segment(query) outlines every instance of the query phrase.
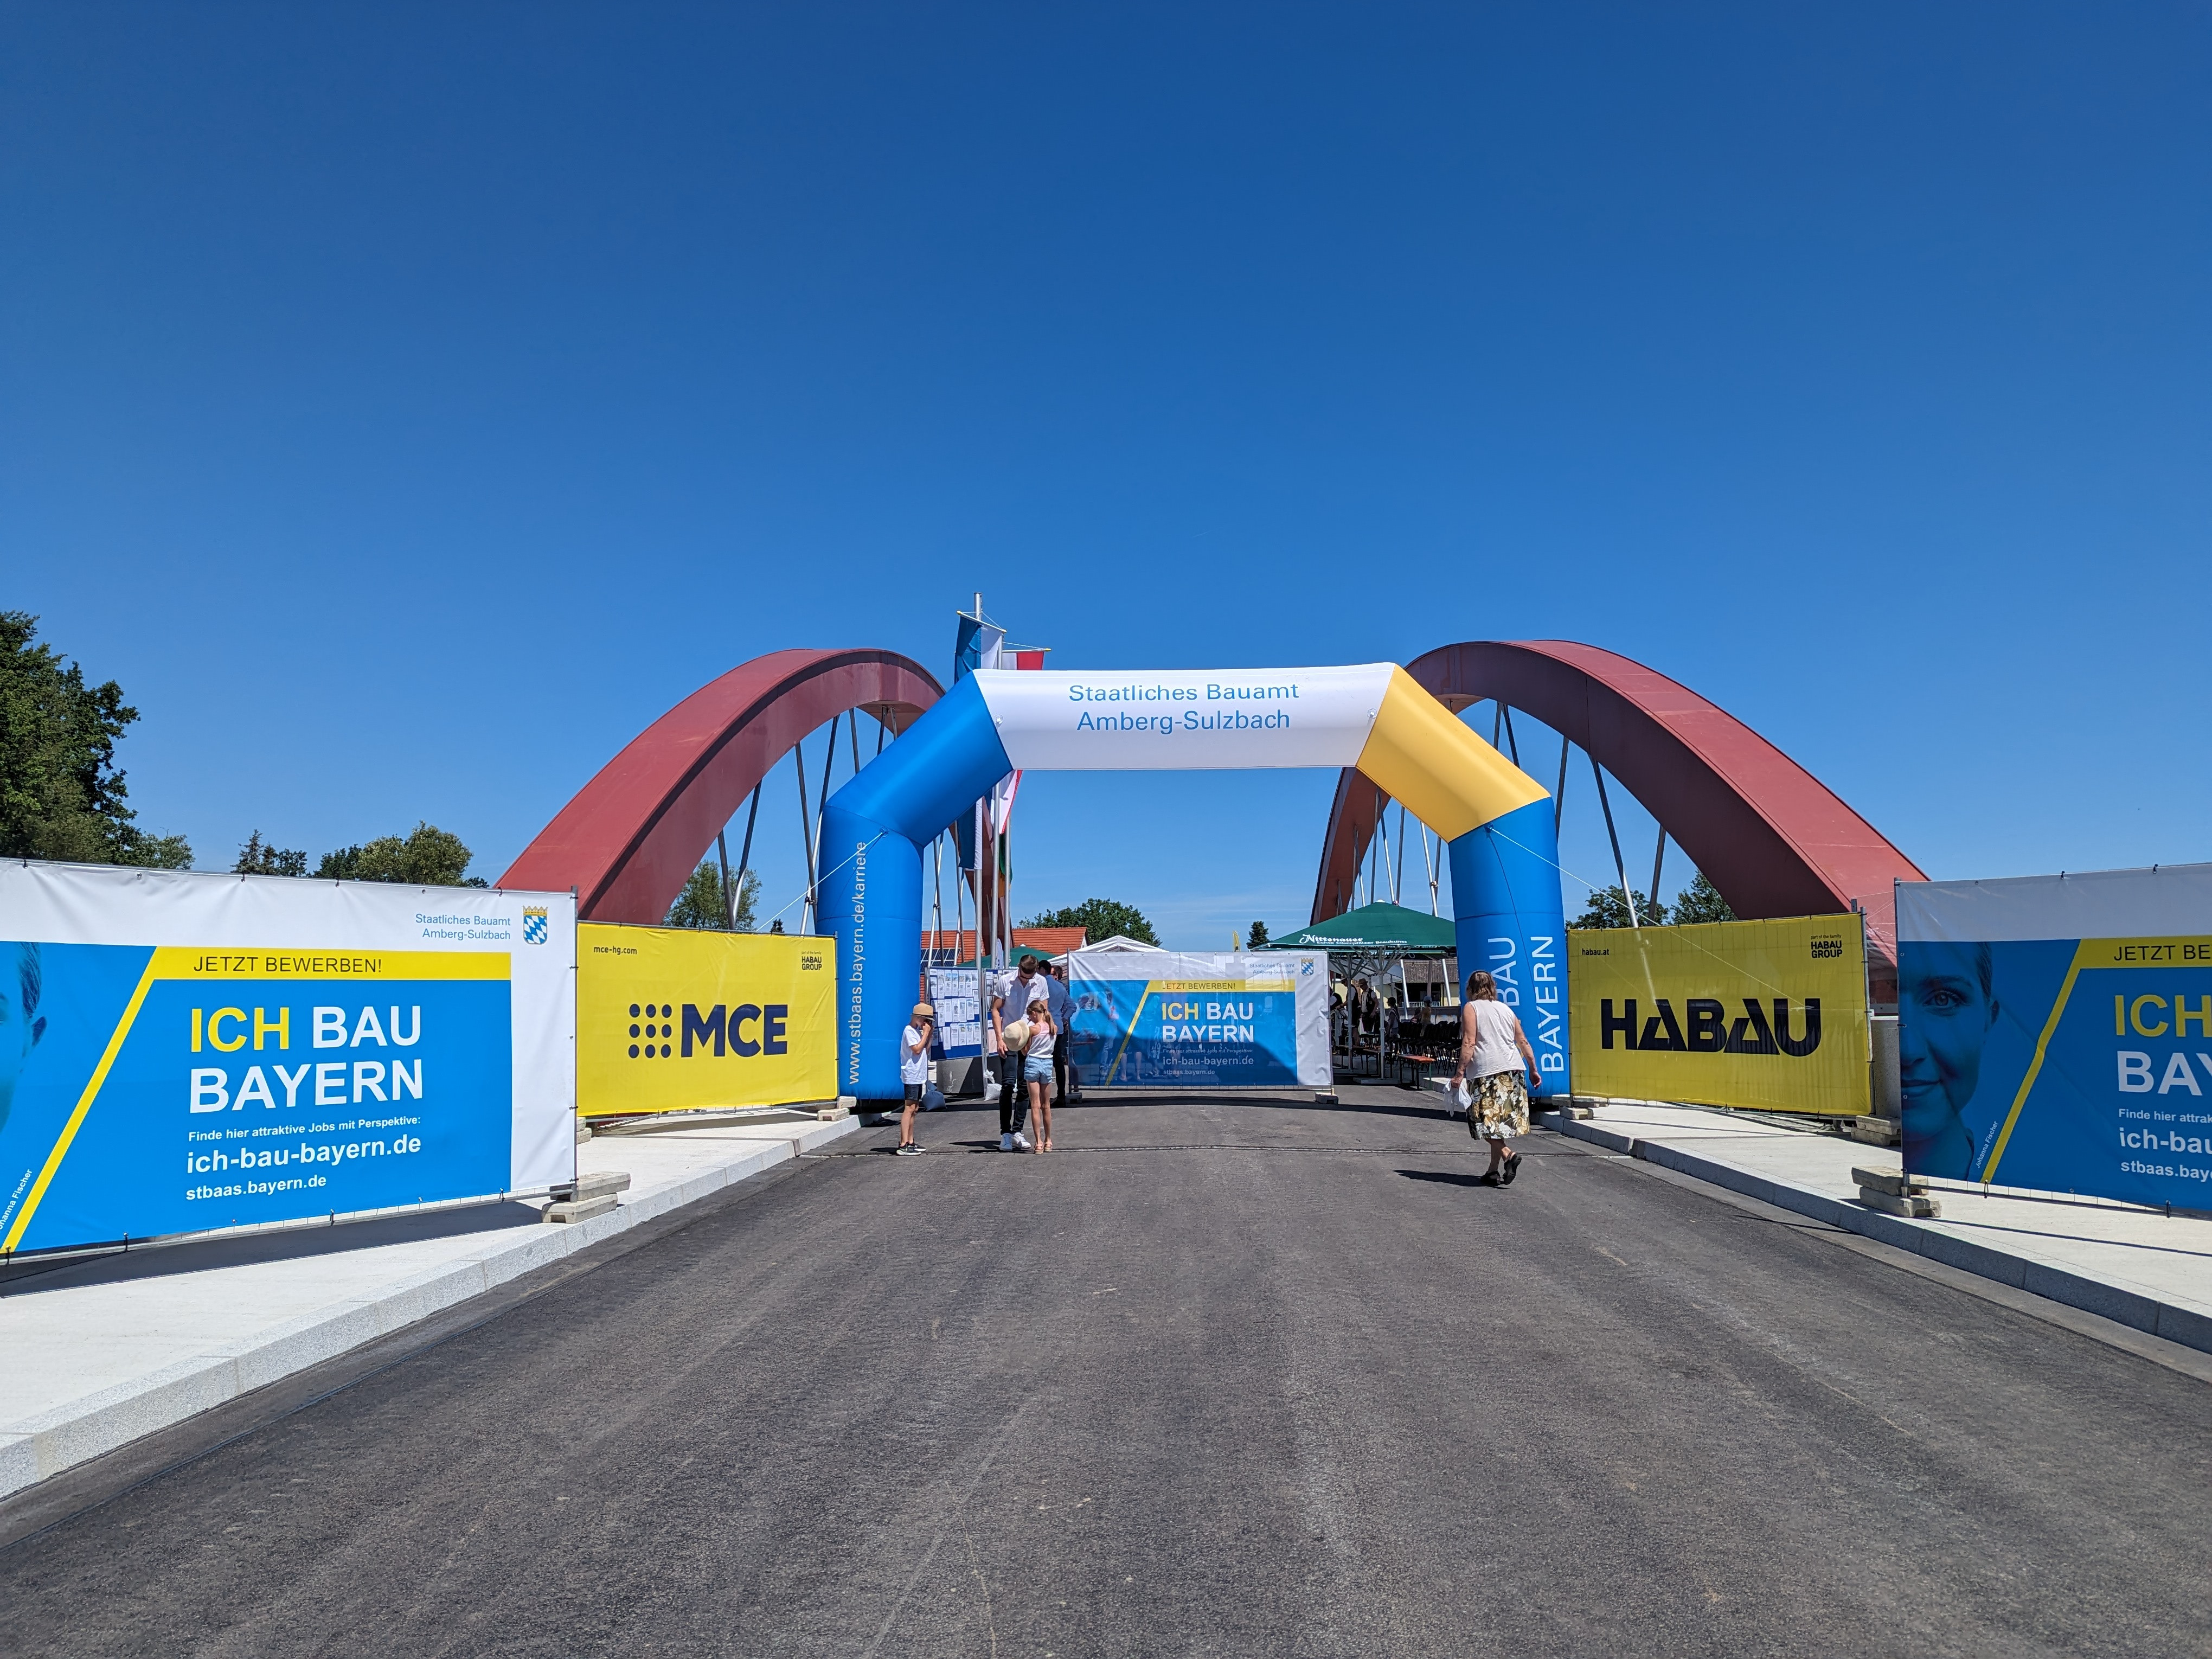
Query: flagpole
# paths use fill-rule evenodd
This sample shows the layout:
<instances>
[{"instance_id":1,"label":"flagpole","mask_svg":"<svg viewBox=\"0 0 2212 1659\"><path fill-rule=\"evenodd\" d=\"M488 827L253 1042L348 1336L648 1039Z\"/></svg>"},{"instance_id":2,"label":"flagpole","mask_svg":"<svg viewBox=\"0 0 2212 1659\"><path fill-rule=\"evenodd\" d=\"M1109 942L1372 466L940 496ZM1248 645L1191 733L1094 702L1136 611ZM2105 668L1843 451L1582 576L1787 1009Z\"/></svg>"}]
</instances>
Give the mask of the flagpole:
<instances>
[{"instance_id":1,"label":"flagpole","mask_svg":"<svg viewBox=\"0 0 2212 1659\"><path fill-rule=\"evenodd\" d=\"M974 850L976 872L975 894L978 902L976 951L977 1004L979 1020L979 1070L987 1084L990 1076L988 1060L990 1050L991 1008L988 993L985 925L985 897L986 875L983 834L988 823L988 796L975 802ZM974 616L980 629L984 624L983 597L979 590L974 593ZM1003 1077L1001 1101L1005 1099Z\"/></svg>"}]
</instances>

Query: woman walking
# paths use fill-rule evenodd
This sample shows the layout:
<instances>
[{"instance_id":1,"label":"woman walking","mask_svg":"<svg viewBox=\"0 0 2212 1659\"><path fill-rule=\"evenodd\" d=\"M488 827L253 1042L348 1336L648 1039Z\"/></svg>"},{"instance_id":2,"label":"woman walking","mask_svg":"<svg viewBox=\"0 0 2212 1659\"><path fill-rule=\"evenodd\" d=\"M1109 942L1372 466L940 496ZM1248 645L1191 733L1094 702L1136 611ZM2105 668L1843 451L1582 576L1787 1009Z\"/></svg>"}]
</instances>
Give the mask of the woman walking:
<instances>
[{"instance_id":1,"label":"woman walking","mask_svg":"<svg viewBox=\"0 0 2212 1659\"><path fill-rule=\"evenodd\" d=\"M1030 1001L1025 1014L1029 1032L1022 1067L1023 1085L1030 1096L1030 1109L1037 1130L1036 1150L1041 1153L1053 1150L1051 1137L1051 1096L1054 1080L1054 1055L1058 1033L1046 999L1041 997Z\"/></svg>"},{"instance_id":2,"label":"woman walking","mask_svg":"<svg viewBox=\"0 0 2212 1659\"><path fill-rule=\"evenodd\" d=\"M1459 1065L1452 1079L1455 1095L1464 1082L1468 1091L1468 1120L1470 1136L1488 1141L1492 1162L1481 1182L1498 1187L1510 1185L1520 1171L1521 1155L1509 1151L1507 1141L1528 1131L1528 1099L1539 1085L1537 1061L1516 1013L1496 999L1496 984L1491 973L1477 969L1468 976ZM1524 1063L1528 1083L1524 1086L1522 1076Z\"/></svg>"}]
</instances>

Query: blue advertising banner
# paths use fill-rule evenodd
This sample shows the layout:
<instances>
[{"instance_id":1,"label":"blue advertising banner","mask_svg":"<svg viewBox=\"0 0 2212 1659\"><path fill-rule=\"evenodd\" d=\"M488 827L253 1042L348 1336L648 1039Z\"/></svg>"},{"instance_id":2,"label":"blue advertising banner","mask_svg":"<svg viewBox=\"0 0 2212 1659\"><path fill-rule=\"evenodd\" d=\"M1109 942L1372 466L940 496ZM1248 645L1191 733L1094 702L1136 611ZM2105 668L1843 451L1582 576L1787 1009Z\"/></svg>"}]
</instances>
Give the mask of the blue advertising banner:
<instances>
[{"instance_id":1,"label":"blue advertising banner","mask_svg":"<svg viewBox=\"0 0 2212 1659\"><path fill-rule=\"evenodd\" d=\"M1070 1064L1085 1087L1163 1085L1182 1087L1328 1086L1330 1076L1327 1022L1327 956L1321 952L1194 955L1154 951L1101 951L1070 954L1070 989L1075 1001L1067 1038Z\"/></svg>"},{"instance_id":2,"label":"blue advertising banner","mask_svg":"<svg viewBox=\"0 0 2212 1659\"><path fill-rule=\"evenodd\" d=\"M59 866L0 869L0 898L27 899L0 912L18 938L0 938L0 1251L35 1250L355 1212L524 1189L517 1164L551 1164L535 1185L573 1172L573 1042L564 1040L550 1071L537 1062L537 1025L573 1033L572 943L555 951L550 922L512 896L471 894L469 911L424 907L425 889L360 896L360 885L264 879L240 906L236 878L189 888L167 915L156 893ZM119 927L156 935L198 931L209 943L118 943L84 939ZM546 1074L562 1092L518 1111L518 1073ZM549 1157L540 1119L557 1114L569 1151ZM380 932L415 949L359 942ZM307 915L262 927L288 908ZM264 939L236 943L242 921Z\"/></svg>"},{"instance_id":3,"label":"blue advertising banner","mask_svg":"<svg viewBox=\"0 0 2212 1659\"><path fill-rule=\"evenodd\" d=\"M1899 884L1900 1072L1905 1170L1912 1173L2100 1196L2154 1206L2212 1206L2212 865L1975 883Z\"/></svg>"},{"instance_id":4,"label":"blue advertising banner","mask_svg":"<svg viewBox=\"0 0 2212 1659\"><path fill-rule=\"evenodd\" d=\"M12 1089L1 1142L17 1156L0 1247L25 1249L391 1206L501 1191L507 1183L511 1006L506 953L262 952L16 942L0 945L0 962L12 955L19 997L27 961L36 966L40 1066Z\"/></svg>"}]
</instances>

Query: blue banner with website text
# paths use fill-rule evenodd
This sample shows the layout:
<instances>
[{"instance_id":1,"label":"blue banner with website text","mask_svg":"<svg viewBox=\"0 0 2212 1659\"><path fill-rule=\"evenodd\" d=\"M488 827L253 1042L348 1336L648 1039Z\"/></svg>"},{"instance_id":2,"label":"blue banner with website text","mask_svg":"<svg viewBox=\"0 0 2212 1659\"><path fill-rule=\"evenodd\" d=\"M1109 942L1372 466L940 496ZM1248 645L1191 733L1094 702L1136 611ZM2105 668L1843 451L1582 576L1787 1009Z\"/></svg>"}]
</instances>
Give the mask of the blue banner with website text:
<instances>
[{"instance_id":1,"label":"blue banner with website text","mask_svg":"<svg viewBox=\"0 0 2212 1659\"><path fill-rule=\"evenodd\" d=\"M0 1249L29 1250L369 1210L501 1192L508 1183L512 1026L507 951L248 951L18 941L1 943L0 1035Z\"/></svg>"},{"instance_id":2,"label":"blue banner with website text","mask_svg":"<svg viewBox=\"0 0 2212 1659\"><path fill-rule=\"evenodd\" d=\"M1328 1086L1330 1076L1327 1022L1327 957L1321 952L1199 955L1151 951L1101 951L1071 953L1068 1058L1081 1086L1265 1087Z\"/></svg>"}]
</instances>

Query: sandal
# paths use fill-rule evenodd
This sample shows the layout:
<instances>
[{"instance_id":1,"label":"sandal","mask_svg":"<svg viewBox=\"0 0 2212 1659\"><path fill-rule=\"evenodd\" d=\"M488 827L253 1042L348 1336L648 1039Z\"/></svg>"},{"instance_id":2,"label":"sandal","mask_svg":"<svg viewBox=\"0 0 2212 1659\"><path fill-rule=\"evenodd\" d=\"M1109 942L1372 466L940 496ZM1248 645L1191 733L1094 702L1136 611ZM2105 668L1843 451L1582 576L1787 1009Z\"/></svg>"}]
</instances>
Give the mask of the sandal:
<instances>
[{"instance_id":1,"label":"sandal","mask_svg":"<svg viewBox=\"0 0 2212 1659\"><path fill-rule=\"evenodd\" d=\"M1499 1184L1503 1186L1510 1185L1516 1177L1522 1156L1516 1152L1509 1152L1501 1167Z\"/></svg>"},{"instance_id":2,"label":"sandal","mask_svg":"<svg viewBox=\"0 0 2212 1659\"><path fill-rule=\"evenodd\" d=\"M1494 1187L1502 1187L1504 1182L1498 1170L1486 1170L1478 1179L1479 1183Z\"/></svg>"}]
</instances>

